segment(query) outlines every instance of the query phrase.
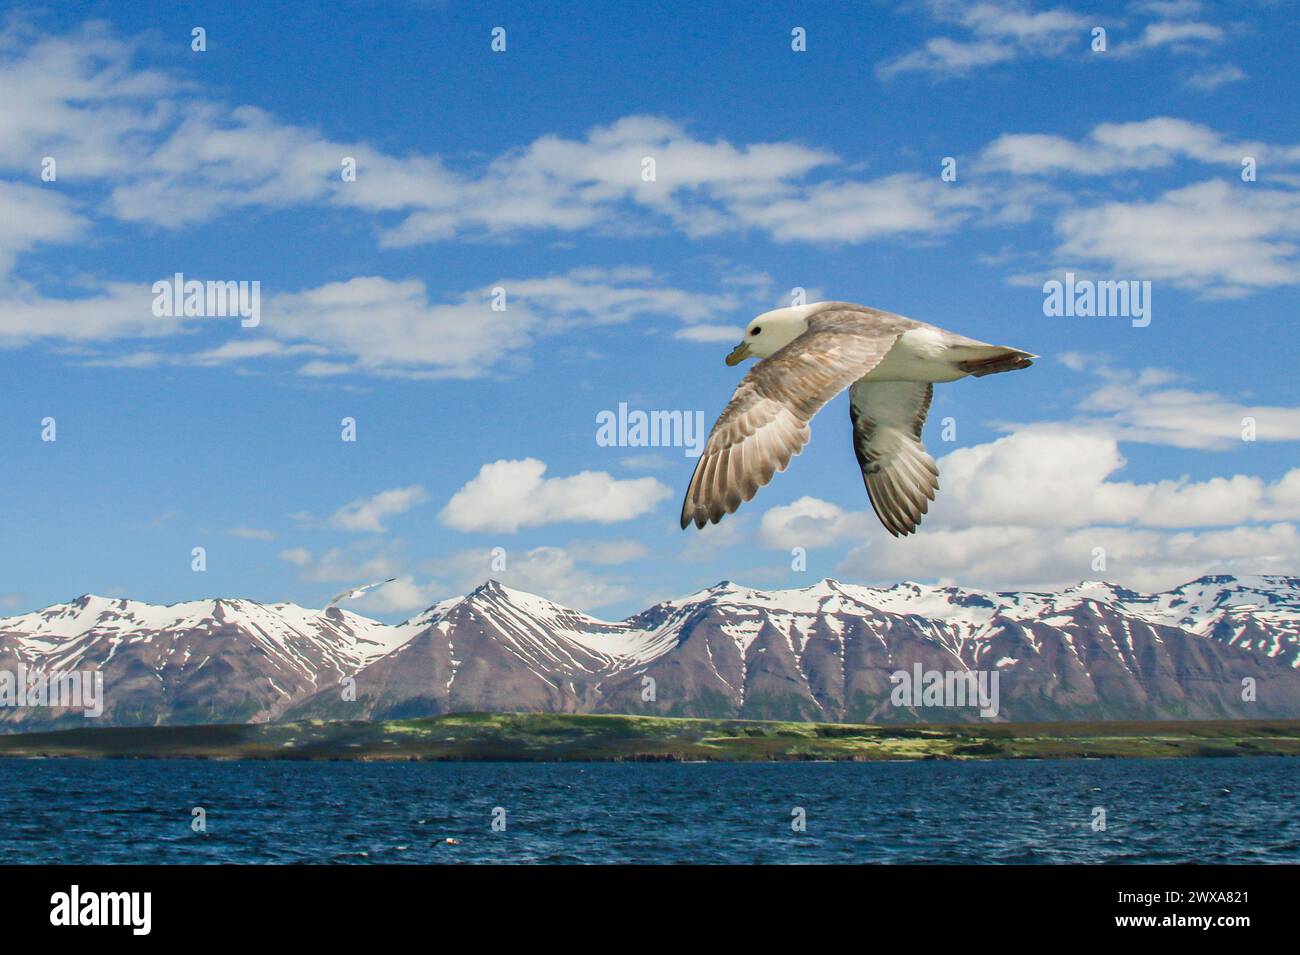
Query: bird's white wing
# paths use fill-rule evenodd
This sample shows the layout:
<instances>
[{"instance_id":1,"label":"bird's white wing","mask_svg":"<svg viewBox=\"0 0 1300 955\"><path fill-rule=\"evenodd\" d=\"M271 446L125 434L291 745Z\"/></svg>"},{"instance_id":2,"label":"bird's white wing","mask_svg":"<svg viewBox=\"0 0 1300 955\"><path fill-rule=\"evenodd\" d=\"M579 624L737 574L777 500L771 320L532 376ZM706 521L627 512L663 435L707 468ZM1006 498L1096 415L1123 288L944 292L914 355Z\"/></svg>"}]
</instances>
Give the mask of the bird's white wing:
<instances>
[{"instance_id":1,"label":"bird's white wing","mask_svg":"<svg viewBox=\"0 0 1300 955\"><path fill-rule=\"evenodd\" d=\"M883 525L896 537L915 532L938 488L938 470L933 458L926 451L919 438L931 403L933 387L930 383L898 381L860 381L854 384L850 392L850 414L853 426L854 446L872 506Z\"/></svg>"},{"instance_id":2,"label":"bird's white wing","mask_svg":"<svg viewBox=\"0 0 1300 955\"><path fill-rule=\"evenodd\" d=\"M711 432L687 490L680 519L681 528L716 523L750 499L797 455L810 438L809 421L830 399L878 365L905 326L894 327L892 323L865 323L853 312L816 316L808 331L752 368L741 382Z\"/></svg>"}]
</instances>

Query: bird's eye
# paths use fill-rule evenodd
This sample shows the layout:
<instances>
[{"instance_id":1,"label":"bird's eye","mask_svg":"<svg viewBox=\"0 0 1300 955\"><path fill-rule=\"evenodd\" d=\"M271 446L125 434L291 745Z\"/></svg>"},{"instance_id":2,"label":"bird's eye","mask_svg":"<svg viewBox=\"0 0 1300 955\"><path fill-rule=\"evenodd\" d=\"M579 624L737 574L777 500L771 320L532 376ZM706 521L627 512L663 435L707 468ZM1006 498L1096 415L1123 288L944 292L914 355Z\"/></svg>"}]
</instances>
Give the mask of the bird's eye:
<instances>
[{"instance_id":1,"label":"bird's eye","mask_svg":"<svg viewBox=\"0 0 1300 955\"><path fill-rule=\"evenodd\" d=\"M750 335L757 336L761 331L761 327L756 327L751 330Z\"/></svg>"}]
</instances>

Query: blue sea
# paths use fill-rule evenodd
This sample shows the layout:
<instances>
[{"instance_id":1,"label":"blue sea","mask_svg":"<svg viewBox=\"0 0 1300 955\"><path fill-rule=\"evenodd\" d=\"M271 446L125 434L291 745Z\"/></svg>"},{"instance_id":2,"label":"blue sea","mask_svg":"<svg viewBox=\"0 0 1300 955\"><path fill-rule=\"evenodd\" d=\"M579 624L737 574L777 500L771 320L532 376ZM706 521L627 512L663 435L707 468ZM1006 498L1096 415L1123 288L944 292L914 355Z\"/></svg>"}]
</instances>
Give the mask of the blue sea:
<instances>
[{"instance_id":1,"label":"blue sea","mask_svg":"<svg viewBox=\"0 0 1300 955\"><path fill-rule=\"evenodd\" d=\"M1171 863L1300 863L1300 759L1218 759L742 764L216 762L173 760L0 760L0 863ZM195 807L202 808L207 831L194 832ZM1105 812L1105 830L1093 829L1099 807ZM791 827L802 816L804 832Z\"/></svg>"}]
</instances>

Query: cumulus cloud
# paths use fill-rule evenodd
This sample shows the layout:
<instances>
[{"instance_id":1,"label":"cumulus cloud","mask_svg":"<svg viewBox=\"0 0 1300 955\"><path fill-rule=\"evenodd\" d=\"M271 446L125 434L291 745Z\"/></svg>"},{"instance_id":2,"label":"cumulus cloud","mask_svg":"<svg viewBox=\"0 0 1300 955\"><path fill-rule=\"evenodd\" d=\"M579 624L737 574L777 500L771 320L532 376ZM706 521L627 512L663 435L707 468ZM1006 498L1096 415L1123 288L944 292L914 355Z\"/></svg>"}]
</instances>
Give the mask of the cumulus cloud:
<instances>
[{"instance_id":1,"label":"cumulus cloud","mask_svg":"<svg viewBox=\"0 0 1300 955\"><path fill-rule=\"evenodd\" d=\"M402 576L366 592L359 598L345 602L345 609L355 612L383 614L392 613L404 613L426 609L439 601L441 595L434 584L419 585L411 576Z\"/></svg>"},{"instance_id":2,"label":"cumulus cloud","mask_svg":"<svg viewBox=\"0 0 1300 955\"><path fill-rule=\"evenodd\" d=\"M67 198L56 193L27 184L0 180L0 221L4 221L4 229L0 231L0 277L12 270L17 255L41 243L66 242L83 234L89 225L88 221L77 212Z\"/></svg>"},{"instance_id":3,"label":"cumulus cloud","mask_svg":"<svg viewBox=\"0 0 1300 955\"><path fill-rule=\"evenodd\" d=\"M891 543L855 548L842 562L838 572L846 576L861 575L891 579L929 579L994 589L1054 589L1087 579L1103 579L1146 591L1161 591L1208 573L1256 574L1291 573L1300 554L1300 534L1291 523L1171 533L1108 526L1073 529L1047 535L1036 529L1013 525L938 529L911 540L918 546L903 549Z\"/></svg>"},{"instance_id":4,"label":"cumulus cloud","mask_svg":"<svg viewBox=\"0 0 1300 955\"><path fill-rule=\"evenodd\" d=\"M632 592L625 584L605 577L580 564L575 555L560 547L544 546L528 550L507 561L506 569L491 574L507 586L545 597L561 604L583 610L604 606L630 598Z\"/></svg>"},{"instance_id":5,"label":"cumulus cloud","mask_svg":"<svg viewBox=\"0 0 1300 955\"><path fill-rule=\"evenodd\" d=\"M1035 425L988 443L955 450L940 461L944 492L932 507L932 522L956 526L974 524L1019 525L1044 527L1101 524L1188 528L1231 525L1264 519L1300 519L1300 512L1292 508L1299 469L1270 484L1254 476L1240 475L1195 481L1185 478L1145 483L1112 480L1127 464L1114 437L1057 425Z\"/></svg>"},{"instance_id":6,"label":"cumulus cloud","mask_svg":"<svg viewBox=\"0 0 1300 955\"><path fill-rule=\"evenodd\" d=\"M479 548L460 551L428 562L427 569L432 576L428 585L421 590L426 605L433 603L433 594L454 595L468 593L488 579L495 579L509 587L538 595L566 606L584 610L606 606L628 599L634 593L625 580L609 576L608 565L634 559L633 548L640 548L633 542L591 542L575 541L566 547L544 546L520 550Z\"/></svg>"},{"instance_id":7,"label":"cumulus cloud","mask_svg":"<svg viewBox=\"0 0 1300 955\"><path fill-rule=\"evenodd\" d=\"M772 507L763 514L759 529L759 538L767 546L784 549L799 546L807 548L828 546L845 540L862 540L869 536L876 518L869 512L850 512L832 503L809 496L803 496L790 504Z\"/></svg>"},{"instance_id":8,"label":"cumulus cloud","mask_svg":"<svg viewBox=\"0 0 1300 955\"><path fill-rule=\"evenodd\" d=\"M355 532L386 533L387 529L381 522L390 517L404 513L428 500L428 493L422 485L412 485L407 487L386 490L369 497L360 498L343 506L330 517L330 525L336 528Z\"/></svg>"},{"instance_id":9,"label":"cumulus cloud","mask_svg":"<svg viewBox=\"0 0 1300 955\"><path fill-rule=\"evenodd\" d=\"M1111 201L1092 208L1067 211L1058 218L1055 229L1062 239L1057 255L1095 262L1115 272L1159 280L1221 296L1242 294L1250 290L1296 284L1300 277L1300 188L1246 187L1212 179L1165 193L1152 201Z\"/></svg>"},{"instance_id":10,"label":"cumulus cloud","mask_svg":"<svg viewBox=\"0 0 1300 955\"><path fill-rule=\"evenodd\" d=\"M1079 427L1097 429L1120 440L1204 450L1224 450L1241 447L1244 436L1263 442L1300 440L1300 407L1248 405L1216 393L1182 387L1180 378L1167 370L1151 368L1134 371L1113 368L1103 363L1095 367L1082 366L1100 378L1100 384L1087 394L1079 404L1080 414L1073 423Z\"/></svg>"},{"instance_id":11,"label":"cumulus cloud","mask_svg":"<svg viewBox=\"0 0 1300 955\"><path fill-rule=\"evenodd\" d=\"M625 539L613 540L574 540L569 543L567 550L577 560L587 563L605 566L621 564L644 557L648 554L647 547L638 541Z\"/></svg>"},{"instance_id":12,"label":"cumulus cloud","mask_svg":"<svg viewBox=\"0 0 1300 955\"><path fill-rule=\"evenodd\" d=\"M865 521L867 540L844 557L841 573L879 578L939 579L995 588L1053 587L1098 576L1142 589L1162 589L1209 572L1275 573L1300 558L1300 540L1294 522L1300 519L1300 469L1293 469L1274 481L1243 474L1195 481L1186 477L1148 482L1120 480L1126 462L1114 438L1065 426L1040 425L979 445L954 451L939 461L944 486L919 534L900 542L887 536L869 520L870 512L850 513L820 501L803 507L816 516L804 529L811 541L823 527L832 539L843 538ZM784 514L773 518L771 544L791 540L777 532L787 524Z\"/></svg>"},{"instance_id":13,"label":"cumulus cloud","mask_svg":"<svg viewBox=\"0 0 1300 955\"><path fill-rule=\"evenodd\" d=\"M353 360L358 371L425 372L438 377L476 377L485 373L495 362L528 348L538 318L524 303L503 311L493 310L488 292L466 295L450 303L431 302L422 280L395 281L378 277L360 277L294 294L277 296L268 303L264 325L268 333L288 339L309 339ZM309 374L318 375L335 369L316 363L306 369Z\"/></svg>"},{"instance_id":14,"label":"cumulus cloud","mask_svg":"<svg viewBox=\"0 0 1300 955\"><path fill-rule=\"evenodd\" d=\"M376 546L333 547L318 551L302 547L287 548L277 553L280 559L299 568L300 580L318 583L342 583L357 585L399 575L401 562L396 544L384 544Z\"/></svg>"},{"instance_id":15,"label":"cumulus cloud","mask_svg":"<svg viewBox=\"0 0 1300 955\"><path fill-rule=\"evenodd\" d=\"M837 568L846 577L888 580L927 579L996 588L1054 587L1097 576L1142 589L1164 589L1206 573L1290 573L1300 555L1300 466L1270 478L1239 471L1193 479L1187 475L1150 480L1129 479L1124 444L1153 443L1198 450L1237 451L1234 462L1257 441L1300 441L1300 407L1247 406L1215 393L1192 390L1182 375L1162 368L1118 369L1103 357L1069 352L1060 359L1065 367L1095 379L1072 420L999 425L1009 433L992 441L953 450L939 460L942 488L918 534L898 541L883 531L868 505L851 509L809 496L766 510L755 537L762 545L783 550L797 545L812 549L848 541L856 543ZM1252 428L1243 435L1243 418Z\"/></svg>"},{"instance_id":16,"label":"cumulus cloud","mask_svg":"<svg viewBox=\"0 0 1300 955\"><path fill-rule=\"evenodd\" d=\"M943 183L936 178L901 172L868 181L825 182L788 196L757 195L734 204L733 211L741 223L768 232L774 240L783 242L852 243L888 237L946 232L966 221L977 209L992 207L989 195L974 188Z\"/></svg>"},{"instance_id":17,"label":"cumulus cloud","mask_svg":"<svg viewBox=\"0 0 1300 955\"><path fill-rule=\"evenodd\" d=\"M1010 133L1001 135L983 150L979 160L985 168L1020 174L1070 173L1084 175L1105 175L1120 171L1167 167L1179 160L1187 160L1239 169L1242 157L1251 156L1262 162L1289 164L1300 162L1300 145L1276 145L1258 141L1232 140L1206 125L1164 115L1139 121L1099 124L1079 141L1057 135Z\"/></svg>"},{"instance_id":18,"label":"cumulus cloud","mask_svg":"<svg viewBox=\"0 0 1300 955\"><path fill-rule=\"evenodd\" d=\"M56 297L44 295L23 281L0 281L0 345L17 346L43 340L57 340L81 345L100 341L137 338L163 338L181 334L188 330L185 322L179 319L155 317L151 311L152 296L149 284L107 283L91 289L73 289L74 295ZM148 361L156 363L152 355Z\"/></svg>"},{"instance_id":19,"label":"cumulus cloud","mask_svg":"<svg viewBox=\"0 0 1300 955\"><path fill-rule=\"evenodd\" d=\"M440 518L447 525L461 531L490 531L513 532L521 528L564 522L616 523L636 518L651 511L673 492L655 478L617 479L606 472L586 471L567 477L545 478L547 467L541 460L529 458L520 460L500 460L482 466L478 474L453 495L441 512Z\"/></svg>"},{"instance_id":20,"label":"cumulus cloud","mask_svg":"<svg viewBox=\"0 0 1300 955\"><path fill-rule=\"evenodd\" d=\"M1229 297L1300 282L1300 179L1286 171L1300 164L1300 145L1233 139L1205 125L1170 117L1156 117L1142 121L1100 124L1079 140L1044 134L1002 134L982 151L977 163L990 174L1003 172L1018 176L1101 176L1129 170L1161 169L1188 162L1216 166L1232 172L1228 179L1211 179L1172 189L1149 199L1113 199L1090 205L1059 193L1028 196L1033 207L1056 206L1054 229L1060 240L1053 255L1075 269L1090 267L1173 284L1212 297ZM1247 157L1274 170L1268 183L1241 183L1237 175Z\"/></svg>"}]
</instances>

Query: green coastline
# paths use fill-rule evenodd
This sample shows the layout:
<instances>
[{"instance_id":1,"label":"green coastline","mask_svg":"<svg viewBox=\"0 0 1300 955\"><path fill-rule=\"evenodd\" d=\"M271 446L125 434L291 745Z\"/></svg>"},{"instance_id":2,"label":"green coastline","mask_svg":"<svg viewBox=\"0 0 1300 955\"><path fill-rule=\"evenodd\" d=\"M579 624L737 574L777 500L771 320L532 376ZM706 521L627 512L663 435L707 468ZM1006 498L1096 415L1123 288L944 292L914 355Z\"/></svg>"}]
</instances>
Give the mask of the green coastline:
<instances>
[{"instance_id":1,"label":"green coastline","mask_svg":"<svg viewBox=\"0 0 1300 955\"><path fill-rule=\"evenodd\" d=\"M464 713L435 717L379 721L308 721L243 725L217 724L178 726L79 728L0 736L0 758L155 758L303 760L568 761L877 761L931 759L982 759L1300 756L1300 720L907 724L866 725L609 715Z\"/></svg>"}]
</instances>

